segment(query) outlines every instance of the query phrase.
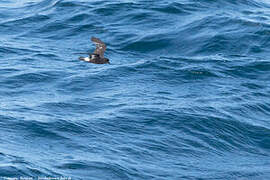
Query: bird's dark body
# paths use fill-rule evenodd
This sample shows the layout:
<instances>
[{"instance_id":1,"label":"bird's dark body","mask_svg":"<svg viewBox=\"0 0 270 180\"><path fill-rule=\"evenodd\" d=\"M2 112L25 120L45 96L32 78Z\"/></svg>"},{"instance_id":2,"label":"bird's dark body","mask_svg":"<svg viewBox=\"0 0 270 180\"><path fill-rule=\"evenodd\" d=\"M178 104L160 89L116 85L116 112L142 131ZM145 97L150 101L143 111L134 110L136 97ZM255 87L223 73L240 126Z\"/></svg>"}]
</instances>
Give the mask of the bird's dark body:
<instances>
[{"instance_id":1,"label":"bird's dark body","mask_svg":"<svg viewBox=\"0 0 270 180\"><path fill-rule=\"evenodd\" d=\"M104 57L104 53L106 49L106 47L105 43L100 40L100 39L93 37L90 39L96 44L96 48L94 52L95 53L89 54L89 57L79 57L79 60L81 60L92 63L97 64L110 64L109 59Z\"/></svg>"},{"instance_id":2,"label":"bird's dark body","mask_svg":"<svg viewBox=\"0 0 270 180\"><path fill-rule=\"evenodd\" d=\"M92 63L99 64L105 64L109 63L109 60L106 58L96 58L94 60L93 58L90 62Z\"/></svg>"},{"instance_id":3,"label":"bird's dark body","mask_svg":"<svg viewBox=\"0 0 270 180\"><path fill-rule=\"evenodd\" d=\"M99 64L110 64L109 61L109 59L107 58L101 57L97 54L90 54L89 57L79 57L79 59L90 63Z\"/></svg>"}]
</instances>

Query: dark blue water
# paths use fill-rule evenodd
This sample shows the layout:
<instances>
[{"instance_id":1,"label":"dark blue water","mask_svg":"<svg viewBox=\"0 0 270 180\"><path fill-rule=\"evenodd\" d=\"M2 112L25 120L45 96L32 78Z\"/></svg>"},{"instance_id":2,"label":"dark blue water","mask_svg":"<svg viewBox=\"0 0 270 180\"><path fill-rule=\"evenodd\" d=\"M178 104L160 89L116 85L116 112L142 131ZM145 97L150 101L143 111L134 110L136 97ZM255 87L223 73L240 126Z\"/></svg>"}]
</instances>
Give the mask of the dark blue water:
<instances>
[{"instance_id":1,"label":"dark blue water","mask_svg":"<svg viewBox=\"0 0 270 180\"><path fill-rule=\"evenodd\" d=\"M131 0L120 1L82 0L1 0L0 5L0 175L3 179L25 177L34 179L43 178L97 179L227 179L270 179L270 3L265 0L204 0L155 1ZM79 61L76 52L94 51L94 46L90 40L91 36L100 37L107 45L105 56L110 59L111 65L98 65Z\"/></svg>"}]
</instances>

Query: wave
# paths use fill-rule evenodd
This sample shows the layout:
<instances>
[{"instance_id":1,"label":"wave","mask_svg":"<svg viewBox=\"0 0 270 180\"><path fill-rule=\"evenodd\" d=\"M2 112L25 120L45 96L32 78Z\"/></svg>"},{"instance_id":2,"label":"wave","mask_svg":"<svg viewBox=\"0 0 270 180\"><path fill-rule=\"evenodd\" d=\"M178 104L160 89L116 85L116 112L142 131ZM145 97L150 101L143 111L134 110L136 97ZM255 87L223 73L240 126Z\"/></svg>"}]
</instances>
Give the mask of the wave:
<instances>
[{"instance_id":1,"label":"wave","mask_svg":"<svg viewBox=\"0 0 270 180\"><path fill-rule=\"evenodd\" d=\"M269 89L268 84L270 65L267 58L269 54L269 5L268 1L246 0L218 0L169 2L165 1L85 1L61 0L17 1L6 0L0 3L0 55L1 59L0 76L0 139L2 143L0 147L0 174L7 177L22 176L69 176L75 179L112 179L186 179L211 178L230 179L249 178L262 179L269 176L267 157L269 157ZM108 44L105 56L110 59L111 65L97 65L78 61L77 52L93 52L94 46L90 41L90 36L97 36Z\"/></svg>"}]
</instances>

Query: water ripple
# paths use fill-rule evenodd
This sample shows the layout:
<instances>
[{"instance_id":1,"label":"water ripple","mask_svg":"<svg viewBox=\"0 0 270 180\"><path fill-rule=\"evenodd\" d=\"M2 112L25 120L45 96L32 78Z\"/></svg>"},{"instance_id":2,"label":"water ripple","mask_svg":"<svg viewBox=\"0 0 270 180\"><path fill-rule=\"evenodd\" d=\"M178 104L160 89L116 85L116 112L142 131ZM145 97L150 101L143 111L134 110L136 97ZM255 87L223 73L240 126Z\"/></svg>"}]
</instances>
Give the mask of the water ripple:
<instances>
[{"instance_id":1,"label":"water ripple","mask_svg":"<svg viewBox=\"0 0 270 180\"><path fill-rule=\"evenodd\" d=\"M0 65L0 142L0 175L6 177L70 177L74 179L267 179L269 175L270 124L269 83L270 74L269 53L270 11L268 2L253 0L204 1L200 2L182 0L178 2L129 0L121 1L74 1L46 0L32 1L6 0L0 2ZM78 61L78 52L93 52L95 47L90 41L91 36L98 37L108 44L105 56L110 59L111 65L99 65Z\"/></svg>"}]
</instances>

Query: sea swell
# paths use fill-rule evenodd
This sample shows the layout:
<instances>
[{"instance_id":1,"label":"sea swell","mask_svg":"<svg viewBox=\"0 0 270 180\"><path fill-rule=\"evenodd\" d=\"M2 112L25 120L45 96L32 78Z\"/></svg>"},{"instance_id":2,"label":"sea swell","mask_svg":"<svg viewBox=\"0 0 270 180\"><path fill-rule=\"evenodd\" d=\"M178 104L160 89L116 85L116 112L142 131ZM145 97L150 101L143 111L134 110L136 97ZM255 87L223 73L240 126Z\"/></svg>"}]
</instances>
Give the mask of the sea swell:
<instances>
[{"instance_id":1,"label":"sea swell","mask_svg":"<svg viewBox=\"0 0 270 180\"><path fill-rule=\"evenodd\" d=\"M12 1L6 0L0 2L0 97L0 177L69 177L73 179L268 179L270 175L269 166L270 130L270 95L269 80L270 76L269 49L270 16L269 3L265 1L250 0L206 1L199 2L182 0L178 2L129 0L121 1L106 1L66 0ZM111 65L96 65L78 61L79 52L92 52L94 48L90 41L91 36L100 37L107 45L105 56L110 59Z\"/></svg>"}]
</instances>

